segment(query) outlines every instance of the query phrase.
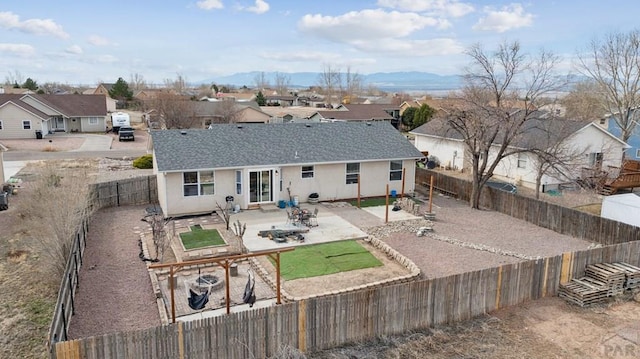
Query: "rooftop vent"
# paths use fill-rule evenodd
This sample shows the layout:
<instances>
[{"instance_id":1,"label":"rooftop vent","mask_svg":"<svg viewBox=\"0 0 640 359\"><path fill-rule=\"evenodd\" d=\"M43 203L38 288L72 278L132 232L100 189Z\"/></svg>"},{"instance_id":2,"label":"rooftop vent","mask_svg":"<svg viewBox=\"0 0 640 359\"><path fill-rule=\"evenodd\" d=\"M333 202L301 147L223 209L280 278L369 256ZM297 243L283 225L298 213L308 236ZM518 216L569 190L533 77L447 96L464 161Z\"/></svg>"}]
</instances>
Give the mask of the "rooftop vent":
<instances>
[{"instance_id":1,"label":"rooftop vent","mask_svg":"<svg viewBox=\"0 0 640 359\"><path fill-rule=\"evenodd\" d=\"M243 127L243 125L237 125L238 130L239 129L242 129Z\"/></svg>"},{"instance_id":2,"label":"rooftop vent","mask_svg":"<svg viewBox=\"0 0 640 359\"><path fill-rule=\"evenodd\" d=\"M183 135L186 135L188 133L186 131L182 130L179 132Z\"/></svg>"},{"instance_id":3,"label":"rooftop vent","mask_svg":"<svg viewBox=\"0 0 640 359\"><path fill-rule=\"evenodd\" d=\"M305 124L306 127L309 128L311 127L311 124Z\"/></svg>"},{"instance_id":4,"label":"rooftop vent","mask_svg":"<svg viewBox=\"0 0 640 359\"><path fill-rule=\"evenodd\" d=\"M369 126L373 125L369 122L366 122L367 127L368 126Z\"/></svg>"}]
</instances>

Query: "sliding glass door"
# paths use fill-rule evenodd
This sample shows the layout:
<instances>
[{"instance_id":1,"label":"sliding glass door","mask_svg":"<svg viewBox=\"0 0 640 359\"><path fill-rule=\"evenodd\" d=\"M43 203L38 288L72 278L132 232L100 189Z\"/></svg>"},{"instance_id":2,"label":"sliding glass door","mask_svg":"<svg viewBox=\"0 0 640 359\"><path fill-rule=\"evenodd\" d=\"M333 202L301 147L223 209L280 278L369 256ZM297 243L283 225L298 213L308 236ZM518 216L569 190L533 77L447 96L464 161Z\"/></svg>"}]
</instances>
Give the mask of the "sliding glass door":
<instances>
[{"instance_id":1,"label":"sliding glass door","mask_svg":"<svg viewBox=\"0 0 640 359\"><path fill-rule=\"evenodd\" d=\"M262 170L258 171L249 171L249 203L251 204L269 202L273 202L273 192L272 188L273 178L273 170Z\"/></svg>"}]
</instances>

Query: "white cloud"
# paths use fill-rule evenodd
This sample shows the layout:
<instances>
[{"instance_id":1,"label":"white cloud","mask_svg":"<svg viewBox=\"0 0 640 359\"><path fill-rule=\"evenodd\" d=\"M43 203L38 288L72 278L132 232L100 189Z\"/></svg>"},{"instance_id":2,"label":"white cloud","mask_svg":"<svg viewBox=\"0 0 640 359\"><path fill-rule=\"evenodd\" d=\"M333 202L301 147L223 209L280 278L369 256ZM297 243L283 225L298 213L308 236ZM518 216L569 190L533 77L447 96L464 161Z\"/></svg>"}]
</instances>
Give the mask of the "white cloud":
<instances>
[{"instance_id":1,"label":"white cloud","mask_svg":"<svg viewBox=\"0 0 640 359\"><path fill-rule=\"evenodd\" d=\"M62 26L49 19L29 19L21 22L19 16L14 14L11 12L0 12L0 27L17 30L25 33L39 35L49 35L64 39L68 38L70 36L63 30Z\"/></svg>"},{"instance_id":2,"label":"white cloud","mask_svg":"<svg viewBox=\"0 0 640 359\"><path fill-rule=\"evenodd\" d=\"M83 53L83 49L78 45L73 45L64 50L66 51L65 52L72 54L81 54Z\"/></svg>"},{"instance_id":3,"label":"white cloud","mask_svg":"<svg viewBox=\"0 0 640 359\"><path fill-rule=\"evenodd\" d=\"M427 12L434 15L450 17L461 17L476 10L471 4L463 3L456 0L378 0L377 5L406 11L419 12Z\"/></svg>"},{"instance_id":4,"label":"white cloud","mask_svg":"<svg viewBox=\"0 0 640 359\"><path fill-rule=\"evenodd\" d=\"M242 8L240 9L245 11L252 12L258 14L262 14L270 10L270 6L266 1L262 0L255 0L255 5L250 7Z\"/></svg>"},{"instance_id":5,"label":"white cloud","mask_svg":"<svg viewBox=\"0 0 640 359\"><path fill-rule=\"evenodd\" d=\"M196 2L198 3L195 4L200 8L205 10L220 9L224 8L224 6L221 0L204 0Z\"/></svg>"},{"instance_id":6,"label":"white cloud","mask_svg":"<svg viewBox=\"0 0 640 359\"><path fill-rule=\"evenodd\" d=\"M298 24L298 28L302 31L337 42L346 43L352 43L356 41L376 41L382 38L392 38L405 37L418 30L428 27L444 28L451 25L447 21L423 16L413 13L403 13L395 11L388 12L380 9L355 11L338 16L325 16L318 14L312 15L308 14L302 17Z\"/></svg>"},{"instance_id":7,"label":"white cloud","mask_svg":"<svg viewBox=\"0 0 640 359\"><path fill-rule=\"evenodd\" d=\"M362 51L398 56L410 56L414 57L431 56L437 56L461 54L464 50L464 46L453 39L445 38L437 38L439 39L419 40L387 39L380 39L377 43L369 42L355 43L352 45Z\"/></svg>"},{"instance_id":8,"label":"white cloud","mask_svg":"<svg viewBox=\"0 0 640 359\"><path fill-rule=\"evenodd\" d=\"M111 44L111 43L108 39L98 35L90 35L88 39L89 43L95 46L107 46Z\"/></svg>"},{"instance_id":9,"label":"white cloud","mask_svg":"<svg viewBox=\"0 0 640 359\"><path fill-rule=\"evenodd\" d=\"M13 55L24 56L24 57L34 55L36 50L31 45L23 44L0 43L0 53L13 54Z\"/></svg>"},{"instance_id":10,"label":"white cloud","mask_svg":"<svg viewBox=\"0 0 640 359\"><path fill-rule=\"evenodd\" d=\"M532 26L534 16L529 13L525 13L524 8L519 4L514 3L506 6L499 10L496 10L490 7L485 7L483 11L487 16L482 18L473 26L473 30L494 31L501 33L513 29L524 27Z\"/></svg>"}]
</instances>

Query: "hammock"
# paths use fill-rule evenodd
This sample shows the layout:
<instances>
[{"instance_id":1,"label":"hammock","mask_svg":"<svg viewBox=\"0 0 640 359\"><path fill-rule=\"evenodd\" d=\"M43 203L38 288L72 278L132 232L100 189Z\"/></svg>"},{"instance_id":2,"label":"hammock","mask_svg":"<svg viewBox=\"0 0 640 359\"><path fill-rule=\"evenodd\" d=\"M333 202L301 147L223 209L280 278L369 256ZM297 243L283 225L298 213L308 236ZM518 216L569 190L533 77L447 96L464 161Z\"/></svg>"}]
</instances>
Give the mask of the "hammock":
<instances>
[{"instance_id":1,"label":"hammock","mask_svg":"<svg viewBox=\"0 0 640 359\"><path fill-rule=\"evenodd\" d=\"M250 309L256 301L256 297L254 291L255 285L255 281L253 275L251 271L249 271L248 280L246 284L244 293L243 297L243 301L245 304L249 304Z\"/></svg>"},{"instance_id":2,"label":"hammock","mask_svg":"<svg viewBox=\"0 0 640 359\"><path fill-rule=\"evenodd\" d=\"M203 293L199 294L194 291L192 290L194 289L189 289L190 294L188 300L189 307L195 310L199 310L204 309L209 299L209 295L210 289L208 289Z\"/></svg>"}]
</instances>

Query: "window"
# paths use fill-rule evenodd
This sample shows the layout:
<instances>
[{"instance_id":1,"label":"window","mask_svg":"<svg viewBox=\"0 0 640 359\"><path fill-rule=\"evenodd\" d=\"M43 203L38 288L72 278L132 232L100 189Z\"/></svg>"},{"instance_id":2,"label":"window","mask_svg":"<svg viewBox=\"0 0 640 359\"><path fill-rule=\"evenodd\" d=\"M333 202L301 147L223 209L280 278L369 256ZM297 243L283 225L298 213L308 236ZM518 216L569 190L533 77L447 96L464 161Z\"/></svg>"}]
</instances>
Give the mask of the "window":
<instances>
[{"instance_id":1,"label":"window","mask_svg":"<svg viewBox=\"0 0 640 359\"><path fill-rule=\"evenodd\" d=\"M97 125L98 123L98 117L89 117L89 124L93 125Z\"/></svg>"},{"instance_id":2,"label":"window","mask_svg":"<svg viewBox=\"0 0 640 359\"><path fill-rule=\"evenodd\" d=\"M636 158L640 158L640 149L637 149L636 152ZM0 121L0 131L2 128L2 124Z\"/></svg>"},{"instance_id":3,"label":"window","mask_svg":"<svg viewBox=\"0 0 640 359\"><path fill-rule=\"evenodd\" d=\"M313 178L314 176L314 166L302 166L301 175L302 178Z\"/></svg>"},{"instance_id":4,"label":"window","mask_svg":"<svg viewBox=\"0 0 640 359\"><path fill-rule=\"evenodd\" d=\"M517 167L520 168L526 168L527 162L527 157L525 153L518 153L517 156Z\"/></svg>"},{"instance_id":5,"label":"window","mask_svg":"<svg viewBox=\"0 0 640 359\"><path fill-rule=\"evenodd\" d=\"M242 171L238 170L236 172L236 193L237 195L241 195L242 193Z\"/></svg>"},{"instance_id":6,"label":"window","mask_svg":"<svg viewBox=\"0 0 640 359\"><path fill-rule=\"evenodd\" d=\"M589 156L589 165L592 167L597 167L601 166L603 158L603 153L591 153L587 156Z\"/></svg>"},{"instance_id":7,"label":"window","mask_svg":"<svg viewBox=\"0 0 640 359\"><path fill-rule=\"evenodd\" d=\"M22 121L23 128L24 130L28 130L31 129L31 121L29 120L26 120Z\"/></svg>"},{"instance_id":8,"label":"window","mask_svg":"<svg viewBox=\"0 0 640 359\"><path fill-rule=\"evenodd\" d=\"M360 163L347 163L346 166L346 184L357 184L358 182L358 178L360 171Z\"/></svg>"},{"instance_id":9,"label":"window","mask_svg":"<svg viewBox=\"0 0 640 359\"><path fill-rule=\"evenodd\" d=\"M183 190L184 196L213 195L214 193L214 171L202 171L200 172L183 172Z\"/></svg>"},{"instance_id":10,"label":"window","mask_svg":"<svg viewBox=\"0 0 640 359\"><path fill-rule=\"evenodd\" d=\"M0 121L0 130L4 129L3 128L3 124L1 120Z\"/></svg>"},{"instance_id":11,"label":"window","mask_svg":"<svg viewBox=\"0 0 640 359\"><path fill-rule=\"evenodd\" d=\"M605 125L606 124L606 120L607 119L604 118L600 119L599 123L602 125Z\"/></svg>"},{"instance_id":12,"label":"window","mask_svg":"<svg viewBox=\"0 0 640 359\"><path fill-rule=\"evenodd\" d=\"M402 161L390 161L390 172L389 179L390 181L394 181L401 180L402 178Z\"/></svg>"}]
</instances>

